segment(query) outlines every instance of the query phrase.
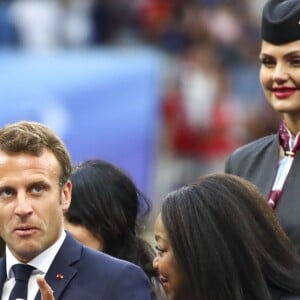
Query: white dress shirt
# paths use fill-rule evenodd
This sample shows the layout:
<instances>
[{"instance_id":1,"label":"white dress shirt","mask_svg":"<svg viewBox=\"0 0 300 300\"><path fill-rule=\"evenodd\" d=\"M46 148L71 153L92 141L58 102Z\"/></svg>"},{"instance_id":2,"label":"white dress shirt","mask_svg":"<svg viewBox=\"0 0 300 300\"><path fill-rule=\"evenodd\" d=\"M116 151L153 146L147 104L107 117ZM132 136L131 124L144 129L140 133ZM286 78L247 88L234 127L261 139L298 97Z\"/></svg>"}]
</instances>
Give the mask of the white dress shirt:
<instances>
[{"instance_id":1,"label":"white dress shirt","mask_svg":"<svg viewBox=\"0 0 300 300\"><path fill-rule=\"evenodd\" d=\"M28 286L28 294L27 300L34 300L35 297L38 291L38 285L36 281L37 276L40 275L45 276L56 255L64 241L66 234L64 230L59 238L54 244L34 258L27 263L27 264L32 266L36 268L32 273L29 279ZM12 266L21 262L16 259L6 245L6 268L7 278L3 286L1 300L8 300L10 294L14 286L15 282L15 278L12 270Z\"/></svg>"}]
</instances>

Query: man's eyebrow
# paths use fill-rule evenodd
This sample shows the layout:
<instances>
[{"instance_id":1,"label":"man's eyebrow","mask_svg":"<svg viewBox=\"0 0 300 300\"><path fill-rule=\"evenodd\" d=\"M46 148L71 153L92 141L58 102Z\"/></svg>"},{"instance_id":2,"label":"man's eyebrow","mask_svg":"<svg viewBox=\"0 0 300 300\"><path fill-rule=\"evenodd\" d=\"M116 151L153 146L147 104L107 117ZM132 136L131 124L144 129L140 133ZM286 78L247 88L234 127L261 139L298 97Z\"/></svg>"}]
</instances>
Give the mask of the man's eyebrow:
<instances>
[{"instance_id":1,"label":"man's eyebrow","mask_svg":"<svg viewBox=\"0 0 300 300\"><path fill-rule=\"evenodd\" d=\"M1 186L1 183L0 186L0 190L9 189L13 190L14 188L10 185L6 184Z\"/></svg>"},{"instance_id":2,"label":"man's eyebrow","mask_svg":"<svg viewBox=\"0 0 300 300\"><path fill-rule=\"evenodd\" d=\"M37 185L41 185L47 187L51 185L47 182L43 180L37 180L39 181L35 181L28 184L28 187L32 187Z\"/></svg>"}]
</instances>

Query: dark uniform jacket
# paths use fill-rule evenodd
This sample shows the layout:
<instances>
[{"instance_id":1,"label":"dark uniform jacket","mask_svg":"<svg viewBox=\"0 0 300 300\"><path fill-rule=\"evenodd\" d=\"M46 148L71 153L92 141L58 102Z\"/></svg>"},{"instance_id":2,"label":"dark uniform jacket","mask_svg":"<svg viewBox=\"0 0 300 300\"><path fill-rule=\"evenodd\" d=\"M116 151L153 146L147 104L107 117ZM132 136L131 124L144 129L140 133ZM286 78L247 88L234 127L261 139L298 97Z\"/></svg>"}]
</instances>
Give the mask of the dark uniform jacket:
<instances>
[{"instance_id":1,"label":"dark uniform jacket","mask_svg":"<svg viewBox=\"0 0 300 300\"><path fill-rule=\"evenodd\" d=\"M234 174L242 177L254 183L266 197L266 202L274 181L278 167L279 155L279 148L280 150L278 135L274 134L262 138L239 148L230 155L225 166L225 172ZM275 210L280 223L292 242L300 253L300 151L296 155L286 181L280 198Z\"/></svg>"}]
</instances>

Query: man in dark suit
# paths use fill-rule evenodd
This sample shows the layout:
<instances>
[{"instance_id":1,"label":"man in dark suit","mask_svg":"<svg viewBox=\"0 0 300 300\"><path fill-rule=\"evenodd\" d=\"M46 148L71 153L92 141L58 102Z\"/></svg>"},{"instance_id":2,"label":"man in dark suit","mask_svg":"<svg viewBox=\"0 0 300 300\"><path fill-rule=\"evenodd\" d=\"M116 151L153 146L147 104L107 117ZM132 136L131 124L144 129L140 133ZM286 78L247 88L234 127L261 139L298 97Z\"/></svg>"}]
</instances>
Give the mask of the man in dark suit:
<instances>
[{"instance_id":1,"label":"man in dark suit","mask_svg":"<svg viewBox=\"0 0 300 300\"><path fill-rule=\"evenodd\" d=\"M6 243L6 249L4 257L0 259L0 289L1 299L9 299L12 290L15 294L15 283L19 281L15 268L15 264L31 265L28 283L27 299L38 300L45 295L44 290L48 288L53 294L53 298L46 299L87 300L99 299L108 300L148 300L153 299L150 283L143 271L137 266L128 262L114 258L103 253L85 247L73 239L63 228L63 214L68 209L71 199L71 192L72 186L69 178L71 171L71 159L65 146L52 130L40 123L24 121L8 125L0 129L0 235ZM44 278L49 285L45 286Z\"/></svg>"}]
</instances>

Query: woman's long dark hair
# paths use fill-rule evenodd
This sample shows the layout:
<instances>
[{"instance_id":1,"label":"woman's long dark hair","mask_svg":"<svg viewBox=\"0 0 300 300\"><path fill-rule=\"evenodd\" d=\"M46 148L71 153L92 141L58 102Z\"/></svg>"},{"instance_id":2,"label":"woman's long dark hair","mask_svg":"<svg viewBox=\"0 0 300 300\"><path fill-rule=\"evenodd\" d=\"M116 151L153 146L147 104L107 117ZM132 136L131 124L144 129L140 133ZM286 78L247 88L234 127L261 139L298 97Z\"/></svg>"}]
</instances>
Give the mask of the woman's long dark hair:
<instances>
[{"instance_id":1,"label":"woman's long dark hair","mask_svg":"<svg viewBox=\"0 0 300 300\"><path fill-rule=\"evenodd\" d=\"M300 262L297 254L263 197L254 185L236 176L227 174L212 174L201 178L196 182L171 193L166 198L162 207L162 221L168 233L175 256L182 271L190 283L190 288L196 299L211 300L267 300L272 299L270 291L273 288L291 294L300 295Z\"/></svg>"},{"instance_id":2,"label":"woman's long dark hair","mask_svg":"<svg viewBox=\"0 0 300 300\"><path fill-rule=\"evenodd\" d=\"M152 265L152 261L155 254L151 246L137 234L138 227L138 223L150 210L150 202L138 189L130 178L125 173L115 166L105 161L99 160L88 160L75 167L71 176L71 180L73 185L71 206L66 214L66 219L71 223L84 226L97 237L101 237L104 242L104 247L103 252L118 258L132 262L140 266L150 278L156 274ZM143 207L141 218L138 218L140 205Z\"/></svg>"}]
</instances>

